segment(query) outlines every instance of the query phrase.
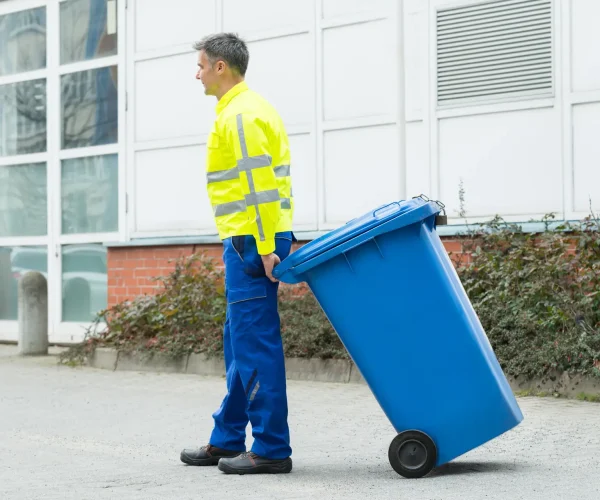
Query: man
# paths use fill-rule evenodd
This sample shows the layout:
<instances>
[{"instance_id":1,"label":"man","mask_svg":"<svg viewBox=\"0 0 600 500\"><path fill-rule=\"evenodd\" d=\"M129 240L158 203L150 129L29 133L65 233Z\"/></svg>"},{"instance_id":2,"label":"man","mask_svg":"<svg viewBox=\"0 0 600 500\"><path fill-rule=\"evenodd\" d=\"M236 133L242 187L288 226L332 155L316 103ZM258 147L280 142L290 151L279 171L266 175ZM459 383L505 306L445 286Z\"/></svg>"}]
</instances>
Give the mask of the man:
<instances>
[{"instance_id":1,"label":"man","mask_svg":"<svg viewBox=\"0 0 600 500\"><path fill-rule=\"evenodd\" d=\"M208 445L195 450L183 449L180 460L190 465L217 465L224 473L286 473L291 471L285 368L277 301L278 281L272 277L273 268L290 253L293 237L292 231L293 202L291 190L289 142L282 121L275 109L263 98L249 89L244 80L249 58L247 45L235 35L223 33L207 37L193 46L198 52L198 71L196 78L203 83L206 95L217 97L217 117L207 142L207 188L220 238L223 239L227 305L227 317L223 336L226 373L227 393L219 409L213 414L214 426ZM254 442L250 452L245 452L245 430L249 420L251 424Z\"/></svg>"}]
</instances>

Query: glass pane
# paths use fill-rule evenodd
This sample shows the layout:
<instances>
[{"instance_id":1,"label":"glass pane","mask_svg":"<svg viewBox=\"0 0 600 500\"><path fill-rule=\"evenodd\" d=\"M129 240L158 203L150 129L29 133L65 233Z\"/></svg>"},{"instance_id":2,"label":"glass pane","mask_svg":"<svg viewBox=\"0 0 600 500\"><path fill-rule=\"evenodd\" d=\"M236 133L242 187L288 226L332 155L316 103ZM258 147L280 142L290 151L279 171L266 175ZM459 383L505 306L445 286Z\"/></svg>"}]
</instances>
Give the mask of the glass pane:
<instances>
[{"instance_id":1,"label":"glass pane","mask_svg":"<svg viewBox=\"0 0 600 500\"><path fill-rule=\"evenodd\" d=\"M47 247L0 247L0 320L18 320L18 280L29 271L40 271L48 280L48 266Z\"/></svg>"},{"instance_id":2,"label":"glass pane","mask_svg":"<svg viewBox=\"0 0 600 500\"><path fill-rule=\"evenodd\" d=\"M64 160L62 164L62 234L105 232L118 231L118 155L110 155Z\"/></svg>"},{"instance_id":3,"label":"glass pane","mask_svg":"<svg viewBox=\"0 0 600 500\"><path fill-rule=\"evenodd\" d=\"M0 167L0 237L39 236L47 235L47 190L46 163L39 163Z\"/></svg>"},{"instance_id":4,"label":"glass pane","mask_svg":"<svg viewBox=\"0 0 600 500\"><path fill-rule=\"evenodd\" d=\"M63 75L61 79L62 133L62 147L66 149L70 148L109 144L118 142L118 104L117 83L118 79L117 66L109 67Z\"/></svg>"},{"instance_id":5,"label":"glass pane","mask_svg":"<svg viewBox=\"0 0 600 500\"><path fill-rule=\"evenodd\" d=\"M46 138L46 79L41 79L0 86L0 156L7 156L45 152L47 147Z\"/></svg>"},{"instance_id":6,"label":"glass pane","mask_svg":"<svg viewBox=\"0 0 600 500\"><path fill-rule=\"evenodd\" d=\"M106 309L108 292L107 287L107 248L100 244L88 244L84 245L63 245L62 256L63 321L72 322L91 322L100 310Z\"/></svg>"},{"instance_id":7,"label":"glass pane","mask_svg":"<svg viewBox=\"0 0 600 500\"><path fill-rule=\"evenodd\" d=\"M46 10L44 6L34 9L8 14L0 17L0 76L46 68Z\"/></svg>"},{"instance_id":8,"label":"glass pane","mask_svg":"<svg viewBox=\"0 0 600 500\"><path fill-rule=\"evenodd\" d=\"M60 14L61 58L61 64L64 64L103 57L117 54L117 0L70 0L61 3Z\"/></svg>"}]
</instances>

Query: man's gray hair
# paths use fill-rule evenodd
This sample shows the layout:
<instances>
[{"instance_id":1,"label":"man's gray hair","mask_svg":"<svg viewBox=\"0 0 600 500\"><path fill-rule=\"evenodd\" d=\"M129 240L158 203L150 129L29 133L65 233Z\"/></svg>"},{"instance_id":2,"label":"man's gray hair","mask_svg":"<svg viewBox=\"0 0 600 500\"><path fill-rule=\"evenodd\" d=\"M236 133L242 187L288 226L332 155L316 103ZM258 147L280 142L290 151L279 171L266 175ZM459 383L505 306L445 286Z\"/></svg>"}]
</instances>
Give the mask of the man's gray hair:
<instances>
[{"instance_id":1,"label":"man's gray hair","mask_svg":"<svg viewBox=\"0 0 600 500\"><path fill-rule=\"evenodd\" d=\"M204 50L209 61L213 64L219 59L224 61L236 72L244 77L248 66L249 56L249 52L245 42L235 34L231 33L218 33L220 34L209 35L193 45L194 49L199 51Z\"/></svg>"}]
</instances>

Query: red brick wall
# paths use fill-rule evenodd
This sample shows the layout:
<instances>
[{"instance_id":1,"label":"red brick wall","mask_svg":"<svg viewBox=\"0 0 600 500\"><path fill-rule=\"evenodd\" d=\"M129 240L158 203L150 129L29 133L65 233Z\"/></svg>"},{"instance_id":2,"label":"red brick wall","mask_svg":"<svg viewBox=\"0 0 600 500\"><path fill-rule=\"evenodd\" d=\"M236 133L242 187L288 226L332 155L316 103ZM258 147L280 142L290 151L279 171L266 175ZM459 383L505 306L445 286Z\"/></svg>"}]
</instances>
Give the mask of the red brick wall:
<instances>
[{"instance_id":1,"label":"red brick wall","mask_svg":"<svg viewBox=\"0 0 600 500\"><path fill-rule=\"evenodd\" d=\"M138 295L153 294L160 287L159 283L152 282L150 278L168 275L174 268L175 260L184 256L188 256L201 249L217 260L221 260L222 247L218 245L182 245L178 246L109 248L107 264L108 270L108 306L110 307L124 300L133 298Z\"/></svg>"},{"instance_id":2,"label":"red brick wall","mask_svg":"<svg viewBox=\"0 0 600 500\"><path fill-rule=\"evenodd\" d=\"M202 250L209 256L213 258L222 266L222 245L181 245L173 246L124 248L114 247L108 249L108 306L110 307L125 300L132 299L138 295L155 293L160 285L150 280L150 278L168 275L174 268L174 261L180 257L192 255L196 251ZM460 239L443 239L445 247L451 255L458 255L463 253L462 243ZM303 244L295 244L294 249L299 248Z\"/></svg>"}]
</instances>

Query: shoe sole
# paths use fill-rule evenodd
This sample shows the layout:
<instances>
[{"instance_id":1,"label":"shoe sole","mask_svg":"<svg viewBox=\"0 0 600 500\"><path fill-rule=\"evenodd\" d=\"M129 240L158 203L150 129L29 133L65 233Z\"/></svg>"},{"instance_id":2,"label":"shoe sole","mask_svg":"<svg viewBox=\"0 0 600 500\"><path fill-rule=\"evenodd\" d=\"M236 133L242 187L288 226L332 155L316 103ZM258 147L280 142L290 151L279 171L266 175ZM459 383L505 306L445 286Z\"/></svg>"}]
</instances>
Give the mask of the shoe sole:
<instances>
[{"instance_id":1,"label":"shoe sole","mask_svg":"<svg viewBox=\"0 0 600 500\"><path fill-rule=\"evenodd\" d=\"M221 457L211 457L203 459L194 459L184 454L181 454L180 458L182 462L188 465L197 466L213 466L217 465Z\"/></svg>"},{"instance_id":2,"label":"shoe sole","mask_svg":"<svg viewBox=\"0 0 600 500\"><path fill-rule=\"evenodd\" d=\"M218 469L226 474L235 474L239 475L264 473L268 474L285 473L290 473L292 469L292 459L288 458L282 462L274 464L265 464L246 469L237 469L222 462L218 462Z\"/></svg>"}]
</instances>

